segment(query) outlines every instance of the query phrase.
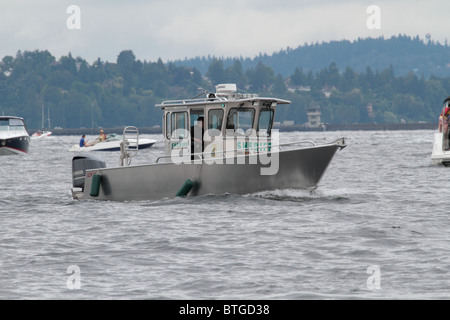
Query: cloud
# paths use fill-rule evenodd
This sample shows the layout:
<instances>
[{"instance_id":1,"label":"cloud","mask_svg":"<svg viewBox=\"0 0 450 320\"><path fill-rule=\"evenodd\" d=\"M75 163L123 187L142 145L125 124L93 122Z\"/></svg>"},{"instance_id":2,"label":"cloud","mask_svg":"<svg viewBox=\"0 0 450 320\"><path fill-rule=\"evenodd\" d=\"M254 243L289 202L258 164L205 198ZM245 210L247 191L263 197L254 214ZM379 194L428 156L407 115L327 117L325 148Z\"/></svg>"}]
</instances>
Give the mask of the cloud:
<instances>
[{"instance_id":1,"label":"cloud","mask_svg":"<svg viewBox=\"0 0 450 320\"><path fill-rule=\"evenodd\" d=\"M353 0L327 1L297 0L231 0L227 1L197 0L186 1L178 0L129 0L65 1L45 0L3 0L0 4L0 58L6 55L13 55L19 50L48 50L57 57L70 52L91 62L99 58L113 62L122 50L132 50L138 59L152 61L162 57L163 61L210 55L229 57L252 57L260 53L270 54L288 47L294 48L302 44L344 39L353 40L359 38L404 34L424 37L429 31L433 38L443 43L447 37L445 24L446 14L450 8L448 0L434 0L410 2L405 0L365 2ZM368 30L366 23L368 16L366 9L371 3L381 7L381 30ZM66 11L67 7L75 3L81 8L81 30L69 30L65 24L69 16Z\"/></svg>"}]
</instances>

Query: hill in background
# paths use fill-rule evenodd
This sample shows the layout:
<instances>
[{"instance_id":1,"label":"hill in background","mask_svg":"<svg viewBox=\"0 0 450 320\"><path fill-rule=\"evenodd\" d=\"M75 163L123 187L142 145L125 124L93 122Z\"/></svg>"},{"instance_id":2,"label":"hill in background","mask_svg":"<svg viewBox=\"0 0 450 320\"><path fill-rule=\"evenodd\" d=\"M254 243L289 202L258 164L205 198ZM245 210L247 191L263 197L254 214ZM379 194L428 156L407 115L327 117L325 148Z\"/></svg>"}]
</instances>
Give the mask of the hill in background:
<instances>
[{"instance_id":1,"label":"hill in background","mask_svg":"<svg viewBox=\"0 0 450 320\"><path fill-rule=\"evenodd\" d=\"M447 43L443 44L429 40L421 40L418 36L414 37L400 35L386 39L382 37L359 39L353 42L346 40L309 44L305 44L294 49L289 48L276 52L271 55L261 54L253 58L198 57L189 59L173 61L176 65L194 68L205 74L214 58L222 60L225 68L232 65L236 60L240 62L244 70L255 67L259 61L285 77L292 74L297 67L307 71L317 72L333 63L342 71L347 67L358 73L365 72L368 66L373 70L383 70L393 66L396 75L407 75L410 71L419 76L423 75L427 78L432 75L444 77L450 76L450 48Z\"/></svg>"}]
</instances>

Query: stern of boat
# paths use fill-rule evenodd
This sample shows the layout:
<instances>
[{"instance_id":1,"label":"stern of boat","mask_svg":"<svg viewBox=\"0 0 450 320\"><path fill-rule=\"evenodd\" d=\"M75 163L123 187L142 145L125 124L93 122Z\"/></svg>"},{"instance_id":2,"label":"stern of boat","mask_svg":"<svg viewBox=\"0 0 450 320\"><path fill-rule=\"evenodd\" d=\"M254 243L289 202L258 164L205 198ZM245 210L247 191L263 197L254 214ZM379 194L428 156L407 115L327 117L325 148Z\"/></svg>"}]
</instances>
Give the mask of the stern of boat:
<instances>
[{"instance_id":1,"label":"stern of boat","mask_svg":"<svg viewBox=\"0 0 450 320\"><path fill-rule=\"evenodd\" d=\"M432 160L434 164L442 164L446 166L450 166L450 150L446 150L444 144L445 144L444 137L444 133L440 132L436 132L434 135L433 150L432 148L431 160Z\"/></svg>"}]
</instances>

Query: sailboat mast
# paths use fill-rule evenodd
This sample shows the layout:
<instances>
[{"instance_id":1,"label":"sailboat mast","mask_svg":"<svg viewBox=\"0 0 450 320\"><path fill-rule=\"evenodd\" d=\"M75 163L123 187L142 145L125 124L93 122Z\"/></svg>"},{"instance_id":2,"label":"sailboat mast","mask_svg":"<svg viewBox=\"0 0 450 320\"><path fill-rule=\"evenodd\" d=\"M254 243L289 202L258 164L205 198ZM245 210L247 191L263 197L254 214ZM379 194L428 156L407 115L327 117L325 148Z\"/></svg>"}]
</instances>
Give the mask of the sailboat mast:
<instances>
[{"instance_id":1,"label":"sailboat mast","mask_svg":"<svg viewBox=\"0 0 450 320\"><path fill-rule=\"evenodd\" d=\"M50 115L49 106L48 108L48 129L51 129L50 120Z\"/></svg>"},{"instance_id":2,"label":"sailboat mast","mask_svg":"<svg viewBox=\"0 0 450 320\"><path fill-rule=\"evenodd\" d=\"M41 124L41 129L45 128L44 127L44 105L42 102L41 107L42 105L42 109Z\"/></svg>"}]
</instances>

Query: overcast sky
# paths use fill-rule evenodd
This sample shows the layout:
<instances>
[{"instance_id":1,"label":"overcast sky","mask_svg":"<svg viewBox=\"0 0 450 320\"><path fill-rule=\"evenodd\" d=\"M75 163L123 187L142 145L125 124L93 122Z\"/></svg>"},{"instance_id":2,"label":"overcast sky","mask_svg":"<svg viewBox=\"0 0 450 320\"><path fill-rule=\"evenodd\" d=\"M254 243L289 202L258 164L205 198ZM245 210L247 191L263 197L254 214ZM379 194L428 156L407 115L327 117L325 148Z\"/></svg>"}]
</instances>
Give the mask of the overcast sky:
<instances>
[{"instance_id":1,"label":"overcast sky","mask_svg":"<svg viewBox=\"0 0 450 320\"><path fill-rule=\"evenodd\" d=\"M91 63L98 58L104 61L115 62L121 50L132 50L139 60L156 61L159 57L164 61L210 55L218 57L253 57L260 53L270 54L288 47L295 48L301 45L325 41L397 35L402 34L424 38L428 32L432 39L443 44L450 35L449 17L450 0L433 0L417 1L397 0L383 1L319 0L160 0L0 0L0 59L7 55L15 56L18 50L49 50L57 59L71 52L74 57L80 56ZM372 5L376 5L380 9L379 21L375 12L366 10ZM68 8L74 4L80 9L79 14ZM378 20L380 29L375 27Z\"/></svg>"}]
</instances>

